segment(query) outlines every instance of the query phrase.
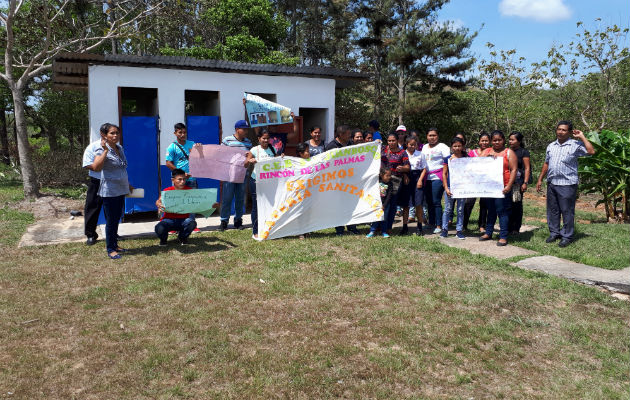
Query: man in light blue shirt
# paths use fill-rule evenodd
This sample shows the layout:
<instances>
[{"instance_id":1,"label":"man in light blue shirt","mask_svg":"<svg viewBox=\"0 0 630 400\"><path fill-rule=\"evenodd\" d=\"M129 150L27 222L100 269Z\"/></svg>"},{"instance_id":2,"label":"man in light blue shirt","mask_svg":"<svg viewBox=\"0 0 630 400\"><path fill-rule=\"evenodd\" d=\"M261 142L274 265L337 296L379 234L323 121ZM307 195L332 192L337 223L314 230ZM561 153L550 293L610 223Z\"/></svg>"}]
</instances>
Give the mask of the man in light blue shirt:
<instances>
[{"instance_id":1,"label":"man in light blue shirt","mask_svg":"<svg viewBox=\"0 0 630 400\"><path fill-rule=\"evenodd\" d=\"M220 228L221 232L227 229L230 213L232 200L234 199L235 206L234 227L237 229L243 229L242 216L244 209L244 199L246 183L249 178L249 174L246 174L245 181L241 183L229 182L222 182L221 198L220 217L221 223ZM252 142L246 137L249 124L244 120L240 120L235 123L235 133L224 138L221 144L225 146L241 148L249 152L252 147ZM245 166L249 167L249 159Z\"/></svg>"},{"instance_id":2,"label":"man in light blue shirt","mask_svg":"<svg viewBox=\"0 0 630 400\"><path fill-rule=\"evenodd\" d=\"M189 158L190 152L195 143L193 141L187 140L187 127L182 123L177 123L174 127L174 133L176 140L169 145L166 151L166 166L172 171L179 169L185 171L187 180L186 185L190 187L196 188L197 184L196 179L189 174Z\"/></svg>"},{"instance_id":3,"label":"man in light blue shirt","mask_svg":"<svg viewBox=\"0 0 630 400\"><path fill-rule=\"evenodd\" d=\"M575 205L577 197L578 181L578 158L583 156L596 154L594 147L581 131L573 129L571 121L561 121L557 124L556 131L557 140L547 146L545 161L537 182L537 191L541 193L542 180L547 174L547 218L550 234L545 243L551 243L561 238L559 247L565 247L574 241L574 223ZM560 220L562 216L563 226L560 230ZM571 134L580 141L570 138Z\"/></svg>"},{"instance_id":4,"label":"man in light blue shirt","mask_svg":"<svg viewBox=\"0 0 630 400\"><path fill-rule=\"evenodd\" d=\"M84 210L84 232L87 239L86 244L91 245L95 244L98 237L96 230L98 220L102 205L102 199L98 194L100 184L101 172L93 171L92 165L96 156L101 154L103 150L100 137L99 140L90 143L86 148L83 155L82 167L88 169L89 179Z\"/></svg>"}]
</instances>

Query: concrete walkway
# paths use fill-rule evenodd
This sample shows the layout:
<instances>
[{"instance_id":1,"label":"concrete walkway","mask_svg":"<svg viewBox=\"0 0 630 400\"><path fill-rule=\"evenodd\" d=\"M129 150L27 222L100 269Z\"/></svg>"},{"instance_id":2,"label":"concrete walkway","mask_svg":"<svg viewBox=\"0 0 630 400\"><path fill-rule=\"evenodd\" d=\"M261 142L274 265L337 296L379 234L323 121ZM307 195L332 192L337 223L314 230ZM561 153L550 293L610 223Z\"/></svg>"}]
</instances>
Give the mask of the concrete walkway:
<instances>
[{"instance_id":1,"label":"concrete walkway","mask_svg":"<svg viewBox=\"0 0 630 400\"><path fill-rule=\"evenodd\" d=\"M480 242L477 236L468 237L464 240L457 239L454 235L456 231L450 231L448 238L441 238L436 234L425 232L425 238L434 238L449 246L468 250L473 254L480 254L499 259L506 259L518 256L525 256L530 257L512 264L520 268L544 272L553 275L573 280L581 283L600 286L608 290L619 293L630 294L630 267L622 270L613 271L577 263L552 256L541 256L534 251L510 245L503 247L498 247L495 240ZM19 242L19 247L84 241L83 228L83 218L63 220L50 220L40 221L28 227L26 232ZM119 235L124 238L147 237L154 237L154 228L156 221L147 222L127 222L120 225L119 230ZM198 227L201 232L216 231L221 223L218 215L206 218L197 218ZM526 232L539 229L535 226L523 225L520 232ZM246 227L250 229L251 221L249 215L243 215L243 221ZM100 238L105 238L104 224L100 228ZM401 227L400 222L394 226ZM415 223L410 226L415 228Z\"/></svg>"}]
</instances>

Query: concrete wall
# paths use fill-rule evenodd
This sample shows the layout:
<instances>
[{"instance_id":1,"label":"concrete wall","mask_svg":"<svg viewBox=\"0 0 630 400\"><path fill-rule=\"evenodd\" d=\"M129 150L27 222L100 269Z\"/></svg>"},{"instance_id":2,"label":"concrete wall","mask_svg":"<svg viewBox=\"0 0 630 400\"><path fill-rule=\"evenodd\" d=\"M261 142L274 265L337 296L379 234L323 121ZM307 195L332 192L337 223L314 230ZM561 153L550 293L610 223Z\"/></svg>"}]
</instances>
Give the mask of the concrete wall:
<instances>
[{"instance_id":1,"label":"concrete wall","mask_svg":"<svg viewBox=\"0 0 630 400\"><path fill-rule=\"evenodd\" d=\"M276 76L169 69L113 66L94 65L89 67L89 100L90 134L91 140L96 140L99 135L98 130L101 124L108 122L118 124L119 120L118 103L118 87L158 88L158 104L161 128L160 147L160 163L164 165L165 149L173 140L173 125L178 122L185 122L185 90L219 91L220 112L224 135L232 134L234 121L244 118L243 92L262 93L276 93L278 103L290 108L297 114L300 107L307 108L328 108L327 121L322 122L327 143L334 137L335 81L331 79L284 76Z\"/></svg>"}]
</instances>

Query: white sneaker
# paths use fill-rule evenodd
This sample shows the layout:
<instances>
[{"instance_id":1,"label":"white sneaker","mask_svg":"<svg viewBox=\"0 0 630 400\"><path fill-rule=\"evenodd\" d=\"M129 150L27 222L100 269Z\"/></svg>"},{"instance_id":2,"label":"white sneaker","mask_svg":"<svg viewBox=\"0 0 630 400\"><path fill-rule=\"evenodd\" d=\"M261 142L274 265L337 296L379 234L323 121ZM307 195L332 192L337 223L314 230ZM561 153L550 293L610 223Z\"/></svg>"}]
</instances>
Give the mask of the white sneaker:
<instances>
[{"instance_id":1,"label":"white sneaker","mask_svg":"<svg viewBox=\"0 0 630 400\"><path fill-rule=\"evenodd\" d=\"M440 234L442 230L440 227L436 227L433 231L433 234Z\"/></svg>"}]
</instances>

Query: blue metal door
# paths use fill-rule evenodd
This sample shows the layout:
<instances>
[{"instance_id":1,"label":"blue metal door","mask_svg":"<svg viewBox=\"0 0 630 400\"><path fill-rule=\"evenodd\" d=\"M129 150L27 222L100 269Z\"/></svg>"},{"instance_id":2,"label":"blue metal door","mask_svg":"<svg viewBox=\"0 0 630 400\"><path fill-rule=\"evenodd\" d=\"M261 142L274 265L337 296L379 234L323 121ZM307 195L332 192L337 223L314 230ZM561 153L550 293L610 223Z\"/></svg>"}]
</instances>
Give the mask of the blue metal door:
<instances>
[{"instance_id":1,"label":"blue metal door","mask_svg":"<svg viewBox=\"0 0 630 400\"><path fill-rule=\"evenodd\" d=\"M144 189L144 198L137 199L125 198L125 214L158 210L155 203L159 196L159 180L158 127L158 116L147 117L125 116L122 119L122 142L128 162L128 173L130 183L135 187Z\"/></svg>"}]
</instances>

